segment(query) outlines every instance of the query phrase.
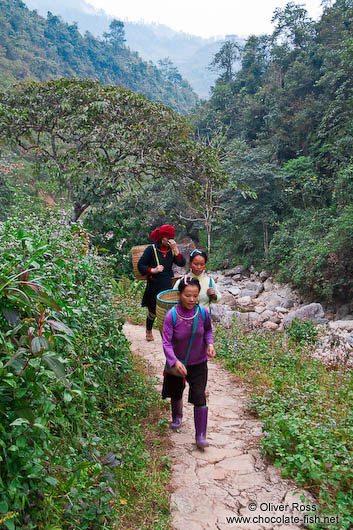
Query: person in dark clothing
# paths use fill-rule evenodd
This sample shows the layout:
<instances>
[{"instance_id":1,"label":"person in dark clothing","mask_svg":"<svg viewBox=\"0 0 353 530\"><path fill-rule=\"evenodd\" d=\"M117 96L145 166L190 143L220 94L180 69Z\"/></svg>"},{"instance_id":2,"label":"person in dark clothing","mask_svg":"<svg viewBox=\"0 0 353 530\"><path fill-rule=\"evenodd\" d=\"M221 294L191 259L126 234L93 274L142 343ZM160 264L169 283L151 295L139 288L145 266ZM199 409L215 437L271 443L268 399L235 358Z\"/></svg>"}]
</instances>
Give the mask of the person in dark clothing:
<instances>
[{"instance_id":1,"label":"person in dark clothing","mask_svg":"<svg viewBox=\"0 0 353 530\"><path fill-rule=\"evenodd\" d=\"M153 341L152 327L156 316L156 297L162 291L172 288L172 278L173 274L172 267L173 263L179 266L185 266L185 259L180 253L174 240L175 234L175 230L173 226L169 225L162 225L151 233L150 238L155 244L147 247L138 262L138 268L141 274L147 275L147 282L141 305L148 308L148 315L146 321L146 341Z\"/></svg>"}]
</instances>

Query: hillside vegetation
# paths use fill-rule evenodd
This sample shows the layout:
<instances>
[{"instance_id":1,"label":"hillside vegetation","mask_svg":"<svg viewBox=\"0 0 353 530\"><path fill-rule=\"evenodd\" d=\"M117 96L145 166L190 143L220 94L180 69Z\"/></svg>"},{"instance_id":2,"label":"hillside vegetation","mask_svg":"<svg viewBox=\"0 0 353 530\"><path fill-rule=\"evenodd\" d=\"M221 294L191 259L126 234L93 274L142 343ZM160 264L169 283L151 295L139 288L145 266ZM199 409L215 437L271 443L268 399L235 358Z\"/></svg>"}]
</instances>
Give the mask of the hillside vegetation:
<instances>
[{"instance_id":1,"label":"hillside vegetation","mask_svg":"<svg viewBox=\"0 0 353 530\"><path fill-rule=\"evenodd\" d=\"M66 209L51 210L33 194L23 163L2 163L0 167L1 182L0 191L1 206L6 205L6 215L1 207L0 236L0 480L0 528L5 530L24 529L52 529L73 530L167 528L169 515L165 486L168 480L168 461L158 452L163 440L158 424L159 398L151 383L131 358L128 344L122 332L121 287L112 278L113 259L99 255L96 249L88 249L88 233L78 224L69 225ZM149 416L148 441L141 425Z\"/></svg>"},{"instance_id":2,"label":"hillside vegetation","mask_svg":"<svg viewBox=\"0 0 353 530\"><path fill-rule=\"evenodd\" d=\"M136 52L132 51L125 46L123 28L120 32L119 25L113 26L103 39L96 38L88 32L82 37L75 23L69 25L60 18L49 13L46 19L40 16L34 11L30 11L21 0L0 0L0 86L7 87L17 81L28 79L43 81L63 77L91 78L100 80L102 83L122 86L145 95L154 101L161 101L180 112L184 113L192 108L198 99L188 83L179 76L171 78L166 73L159 70L151 63L144 62Z\"/></svg>"},{"instance_id":3,"label":"hillside vegetation","mask_svg":"<svg viewBox=\"0 0 353 530\"><path fill-rule=\"evenodd\" d=\"M124 21L124 26L127 46L138 53L145 61L152 61L157 65L162 60L169 58L181 74L201 97L208 98L210 94L210 87L214 85L217 74L209 70L208 66L212 59L214 54L218 52L223 42L221 39L213 37L206 39L198 36L176 31L162 24L152 23ZM83 0L62 0L60 4L54 5L48 0L27 0L26 4L32 9L37 9L42 16L46 16L48 11L60 16L68 23L76 22L81 33L88 31L98 38L108 30L112 17L108 15L101 9L96 9Z\"/></svg>"},{"instance_id":4,"label":"hillside vegetation","mask_svg":"<svg viewBox=\"0 0 353 530\"><path fill-rule=\"evenodd\" d=\"M226 162L227 169L236 179L249 185L257 194L257 201L232 192L231 186L220 198L220 206L227 208L214 226L214 237L220 258L231 255L242 262L264 264L278 271L279 279L293 282L305 295L326 301L349 302L353 294L352 274L353 222L353 161L352 157L353 61L353 0L337 0L333 3L326 2L322 17L318 22L312 21L304 8L291 2L285 8L275 10L273 19L275 27L273 35L250 36L240 51L241 69L237 72L231 69L233 49L224 47L218 60L223 69L209 102L200 105L194 116L194 122L201 135L221 139L231 155Z\"/></svg>"}]
</instances>

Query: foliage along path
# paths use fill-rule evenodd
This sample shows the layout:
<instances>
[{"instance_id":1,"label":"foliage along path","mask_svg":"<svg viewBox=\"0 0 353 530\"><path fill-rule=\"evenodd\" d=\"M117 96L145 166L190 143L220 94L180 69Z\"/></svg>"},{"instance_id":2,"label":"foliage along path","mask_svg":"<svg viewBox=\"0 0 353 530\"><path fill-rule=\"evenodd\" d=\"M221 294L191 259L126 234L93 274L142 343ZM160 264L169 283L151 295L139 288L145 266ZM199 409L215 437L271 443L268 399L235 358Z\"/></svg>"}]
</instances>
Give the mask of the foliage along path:
<instances>
[{"instance_id":1,"label":"foliage along path","mask_svg":"<svg viewBox=\"0 0 353 530\"><path fill-rule=\"evenodd\" d=\"M207 437L210 445L204 452L197 450L194 442L193 407L187 403L187 387L184 393L184 414L182 430L178 433L171 433L172 448L169 453L172 463L172 492L171 499L172 525L175 530L199 530L212 529L227 530L231 528L259 530L263 528L277 530L294 530L305 526L293 523L295 517L303 521L304 514L297 510L297 504L302 506L308 504L301 501L293 483L282 479L278 469L266 463L262 457L258 448L258 441L261 430L261 422L254 419L246 410L247 395L243 387L237 383L234 376L225 371L218 363L210 361L209 366L208 395L209 421ZM147 361L160 389L162 380L162 371L165 359L159 332L154 330L155 342L145 342L145 327L125 323L124 332L131 345L132 352ZM230 520L238 516L251 517L251 522ZM258 507L255 511L250 511L251 502L255 502ZM274 518L272 522L266 523L266 518Z\"/></svg>"}]
</instances>

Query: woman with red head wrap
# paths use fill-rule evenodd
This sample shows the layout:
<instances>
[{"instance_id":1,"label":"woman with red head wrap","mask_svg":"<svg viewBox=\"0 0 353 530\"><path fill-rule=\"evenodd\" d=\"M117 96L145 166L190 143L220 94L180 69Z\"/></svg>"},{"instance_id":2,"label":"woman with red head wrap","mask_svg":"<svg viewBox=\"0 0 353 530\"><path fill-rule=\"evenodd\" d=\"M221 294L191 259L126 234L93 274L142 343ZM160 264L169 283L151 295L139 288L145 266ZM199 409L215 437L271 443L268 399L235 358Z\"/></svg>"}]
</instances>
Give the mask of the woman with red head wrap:
<instances>
[{"instance_id":1,"label":"woman with red head wrap","mask_svg":"<svg viewBox=\"0 0 353 530\"><path fill-rule=\"evenodd\" d=\"M155 243L146 248L138 263L138 268L141 274L147 275L147 283L142 302L142 306L148 308L148 314L146 322L146 340L150 341L155 339L153 339L152 329L156 314L156 298L157 294L164 290L172 289L172 275L173 277L172 267L173 263L179 266L185 266L185 259L180 253L174 240L175 234L175 228L170 225L162 225L150 234L150 239Z\"/></svg>"}]
</instances>

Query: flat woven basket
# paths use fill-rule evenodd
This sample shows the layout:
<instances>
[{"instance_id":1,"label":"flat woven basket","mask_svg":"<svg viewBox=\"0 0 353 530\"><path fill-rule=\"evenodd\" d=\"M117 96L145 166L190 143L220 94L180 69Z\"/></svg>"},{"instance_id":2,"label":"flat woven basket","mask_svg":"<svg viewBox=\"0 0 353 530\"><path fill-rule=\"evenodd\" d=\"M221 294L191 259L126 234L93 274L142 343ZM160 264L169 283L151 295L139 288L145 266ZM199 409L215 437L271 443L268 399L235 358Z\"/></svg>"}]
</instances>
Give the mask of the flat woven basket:
<instances>
[{"instance_id":1,"label":"flat woven basket","mask_svg":"<svg viewBox=\"0 0 353 530\"><path fill-rule=\"evenodd\" d=\"M162 334L164 321L167 312L174 306L179 303L179 294L180 294L178 290L171 289L160 292L157 296L156 311L157 321L157 325L161 334Z\"/></svg>"},{"instance_id":2,"label":"flat woven basket","mask_svg":"<svg viewBox=\"0 0 353 530\"><path fill-rule=\"evenodd\" d=\"M138 246L132 247L131 252L132 263L133 267L133 271L136 278L136 279L141 280L145 280L147 279L147 275L142 275L139 271L137 266L138 262L144 251L149 245L142 245Z\"/></svg>"}]
</instances>

